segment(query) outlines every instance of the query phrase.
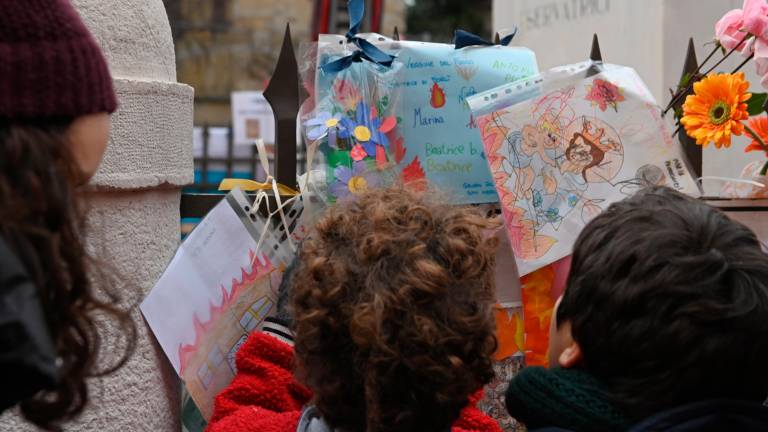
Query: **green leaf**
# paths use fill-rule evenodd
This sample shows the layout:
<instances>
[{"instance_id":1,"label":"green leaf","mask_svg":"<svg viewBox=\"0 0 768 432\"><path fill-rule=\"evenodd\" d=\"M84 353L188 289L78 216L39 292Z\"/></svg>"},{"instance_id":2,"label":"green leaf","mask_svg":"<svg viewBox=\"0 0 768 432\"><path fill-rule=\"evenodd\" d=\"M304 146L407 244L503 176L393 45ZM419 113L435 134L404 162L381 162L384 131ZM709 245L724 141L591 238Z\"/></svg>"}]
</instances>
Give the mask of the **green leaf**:
<instances>
[{"instance_id":1,"label":"green leaf","mask_svg":"<svg viewBox=\"0 0 768 432\"><path fill-rule=\"evenodd\" d=\"M768 94L764 93L753 93L751 97L747 102L748 105L747 110L750 116L758 115L764 112L764 105L768 96Z\"/></svg>"},{"instance_id":2,"label":"green leaf","mask_svg":"<svg viewBox=\"0 0 768 432\"><path fill-rule=\"evenodd\" d=\"M686 73L681 79L678 86L678 89L682 89L686 88L689 84L692 77L692 73Z\"/></svg>"}]
</instances>

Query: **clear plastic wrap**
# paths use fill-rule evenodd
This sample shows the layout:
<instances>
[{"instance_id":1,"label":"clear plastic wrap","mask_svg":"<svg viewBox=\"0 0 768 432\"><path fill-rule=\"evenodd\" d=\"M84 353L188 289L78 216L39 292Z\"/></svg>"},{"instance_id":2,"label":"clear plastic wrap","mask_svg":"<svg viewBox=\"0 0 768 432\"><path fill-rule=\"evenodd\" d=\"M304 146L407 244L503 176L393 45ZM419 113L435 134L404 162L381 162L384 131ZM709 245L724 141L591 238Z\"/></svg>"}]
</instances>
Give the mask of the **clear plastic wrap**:
<instances>
[{"instance_id":1,"label":"clear plastic wrap","mask_svg":"<svg viewBox=\"0 0 768 432\"><path fill-rule=\"evenodd\" d=\"M469 98L469 104L477 120L489 165L500 200L507 230L521 276L569 255L574 241L585 224L610 204L632 194L645 185L666 185L689 194L698 195L699 189L689 173L681 148L672 135L648 89L633 69L616 65L586 62L557 68L531 78L511 83Z\"/></svg>"},{"instance_id":2,"label":"clear plastic wrap","mask_svg":"<svg viewBox=\"0 0 768 432\"><path fill-rule=\"evenodd\" d=\"M336 72L326 72L322 66L351 54L357 49L354 45L347 44L344 36L322 35L316 47L316 65L311 64L312 59L305 61L305 70L314 70L312 109L302 115L301 124L308 148L309 170L323 170L327 187L326 195L330 203L360 193L368 188L384 185L393 181L397 175L394 171L393 144L402 140L399 134L396 112L398 91L394 88L401 65L384 66L368 61L352 62L348 67ZM305 73L305 80L310 76Z\"/></svg>"},{"instance_id":3,"label":"clear plastic wrap","mask_svg":"<svg viewBox=\"0 0 768 432\"><path fill-rule=\"evenodd\" d=\"M351 194L360 189L357 184L380 184L395 180L421 185L427 185L445 195L448 200L456 204L479 203L494 203L498 200L485 159L475 121L466 102L468 96L537 73L535 54L526 48L502 46L470 46L459 49L450 44L428 43L413 41L397 41L375 34L363 34L357 36L394 58L390 68L367 60L353 63L347 68L335 73L324 72L322 66L354 53L358 48L341 35L321 35L316 50L315 78L312 87L315 94L313 115L302 117L305 134L310 143L319 141L316 163L327 167L329 195L332 199ZM367 126L374 140L379 134L385 144L365 142L358 148L353 134L350 142L343 141L351 134L344 130L358 125L362 119L355 101L363 101L362 115L369 117ZM323 127L329 124L338 124L336 128Z\"/></svg>"}]
</instances>

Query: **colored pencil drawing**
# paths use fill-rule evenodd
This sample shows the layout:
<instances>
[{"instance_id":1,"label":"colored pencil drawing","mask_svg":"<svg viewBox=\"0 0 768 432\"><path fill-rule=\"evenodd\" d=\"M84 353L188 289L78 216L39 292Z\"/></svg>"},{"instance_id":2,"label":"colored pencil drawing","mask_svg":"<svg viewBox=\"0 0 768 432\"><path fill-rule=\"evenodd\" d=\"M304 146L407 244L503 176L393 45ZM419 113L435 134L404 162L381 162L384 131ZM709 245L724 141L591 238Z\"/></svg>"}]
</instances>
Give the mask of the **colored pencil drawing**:
<instances>
[{"instance_id":1,"label":"colored pencil drawing","mask_svg":"<svg viewBox=\"0 0 768 432\"><path fill-rule=\"evenodd\" d=\"M369 170L383 171L391 165L394 170L377 184L385 184L392 180L416 182L422 188L428 184L456 204L497 202L498 196L486 164L486 156L477 131L477 123L466 101L468 97L511 81L533 75L538 71L534 53L526 48L501 46L456 48L451 44L393 41L378 35L368 35L367 41L396 57L390 69L385 70L368 62L354 63L348 68L336 74L325 73L319 68L315 76L317 109L327 111L329 115L342 110L332 106L353 105L347 99L377 106L375 102L389 96L387 107L378 110L380 116L392 116L397 118L396 128L386 134L389 138L389 146L384 145L384 153L376 153L371 145L355 149L355 143L347 147L320 147L320 152L325 158L329 186L335 182L335 167L344 165L351 169L354 161L366 161ZM318 43L318 65L347 54L348 41L341 35L320 35ZM338 186L336 190L350 196L355 194L351 191ZM337 127L347 127L341 121ZM331 200L338 198L331 192ZM304 126L313 127L314 123ZM329 140L336 138L328 135Z\"/></svg>"},{"instance_id":2,"label":"colored pencil drawing","mask_svg":"<svg viewBox=\"0 0 768 432\"><path fill-rule=\"evenodd\" d=\"M681 151L668 143L668 131L653 104L650 95L632 69L613 66L596 77L587 78L575 74L570 80L560 79L557 86L541 92L536 97L504 103L503 97L497 99L490 110L478 105L477 100L497 98L482 94L469 99L475 113L495 185L500 198L506 226L521 277L569 254L573 242L583 226L613 202L622 199L648 184L665 184L687 193L696 193L697 189L682 161ZM500 94L512 94L511 84L508 92L502 87L494 91ZM515 84L517 88L530 86Z\"/></svg>"},{"instance_id":3,"label":"colored pencil drawing","mask_svg":"<svg viewBox=\"0 0 768 432\"><path fill-rule=\"evenodd\" d=\"M239 348L245 341L249 333L260 328L267 316L273 312L276 301L276 285L270 276L280 272L274 272L271 264L267 261L263 263L257 259L250 272L243 268L240 280L233 280L229 291L221 287L222 298L219 305L210 304L209 319L203 322L194 314L191 325L195 328L195 340L190 344L179 344L180 375L186 387L204 418L209 419L213 412L213 401L216 395L230 383L236 373L235 356Z\"/></svg>"},{"instance_id":4,"label":"colored pencil drawing","mask_svg":"<svg viewBox=\"0 0 768 432\"><path fill-rule=\"evenodd\" d=\"M258 241L260 229L272 223L259 217L248 218L242 206L251 204L243 192L238 190L231 193L212 209L181 245L165 271L141 305L141 311L173 368L179 375L202 415L208 419L212 413L214 396L232 380L236 372L235 355L249 333L261 327L265 318L275 312L276 292L282 277L282 268L292 256L286 243L288 235L278 237L271 231L265 231L266 237L260 248ZM296 240L301 231L287 220L291 237ZM288 217L297 217L302 211L297 207L298 213Z\"/></svg>"}]
</instances>

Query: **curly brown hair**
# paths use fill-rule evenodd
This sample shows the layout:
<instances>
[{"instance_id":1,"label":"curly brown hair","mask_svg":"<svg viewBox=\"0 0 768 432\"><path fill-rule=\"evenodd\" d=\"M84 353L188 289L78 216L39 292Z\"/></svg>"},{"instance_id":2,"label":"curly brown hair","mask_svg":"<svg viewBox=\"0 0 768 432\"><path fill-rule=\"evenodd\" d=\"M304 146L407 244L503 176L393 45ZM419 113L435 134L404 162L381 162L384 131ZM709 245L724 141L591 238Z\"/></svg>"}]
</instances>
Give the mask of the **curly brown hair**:
<instances>
[{"instance_id":1,"label":"curly brown hair","mask_svg":"<svg viewBox=\"0 0 768 432\"><path fill-rule=\"evenodd\" d=\"M47 119L37 121L11 122L0 119L0 234L23 263L39 292L47 327L61 361L59 382L53 387L39 392L20 402L21 413L27 420L46 430L61 430L60 423L80 414L88 401L87 378L105 376L125 364L136 343L136 328L128 312L118 306L122 301L107 288L105 274L93 265L82 240L85 233L83 202L75 187L84 177L64 137L72 119ZM102 341L99 325L109 319L121 331L126 343L115 363L98 370L97 360ZM94 277L105 288L97 295L94 289Z\"/></svg>"},{"instance_id":2,"label":"curly brown hair","mask_svg":"<svg viewBox=\"0 0 768 432\"><path fill-rule=\"evenodd\" d=\"M291 303L295 319L295 350L298 376L315 394L314 404L332 426L352 431L413 431L446 430L457 418L470 397L493 377L491 357L497 346L492 310L494 298L495 239L483 231L493 226L488 219L474 209L430 203L423 194L396 187L368 192L354 201L335 205L319 222L302 246L292 283Z\"/></svg>"}]
</instances>

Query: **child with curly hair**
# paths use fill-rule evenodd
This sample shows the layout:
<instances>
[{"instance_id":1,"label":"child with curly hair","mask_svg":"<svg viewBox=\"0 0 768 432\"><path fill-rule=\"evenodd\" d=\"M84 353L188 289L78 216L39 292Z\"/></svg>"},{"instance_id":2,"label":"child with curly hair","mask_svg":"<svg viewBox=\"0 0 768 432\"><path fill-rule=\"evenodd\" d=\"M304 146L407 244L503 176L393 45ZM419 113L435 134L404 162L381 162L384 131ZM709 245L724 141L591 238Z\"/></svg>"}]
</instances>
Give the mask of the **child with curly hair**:
<instances>
[{"instance_id":1,"label":"child with curly hair","mask_svg":"<svg viewBox=\"0 0 768 432\"><path fill-rule=\"evenodd\" d=\"M553 314L549 352L551 369L527 368L512 380L505 396L508 412L532 431L698 431L768 431L768 409L762 405L768 395L768 258L754 233L718 210L666 187L652 187L610 207L586 226L575 243L571 270L564 293Z\"/></svg>"},{"instance_id":2,"label":"child with curly hair","mask_svg":"<svg viewBox=\"0 0 768 432\"><path fill-rule=\"evenodd\" d=\"M342 431L477 431L500 431L498 424L475 408L483 387L493 376L491 356L496 347L492 310L494 299L495 240L487 235L489 220L474 210L430 203L424 195L398 188L366 192L355 201L337 204L322 218L300 248L297 261L287 271L282 285L277 318L270 318L263 331L252 334L237 355L238 372L231 385L218 396L208 431L299 431L303 432Z\"/></svg>"}]
</instances>

